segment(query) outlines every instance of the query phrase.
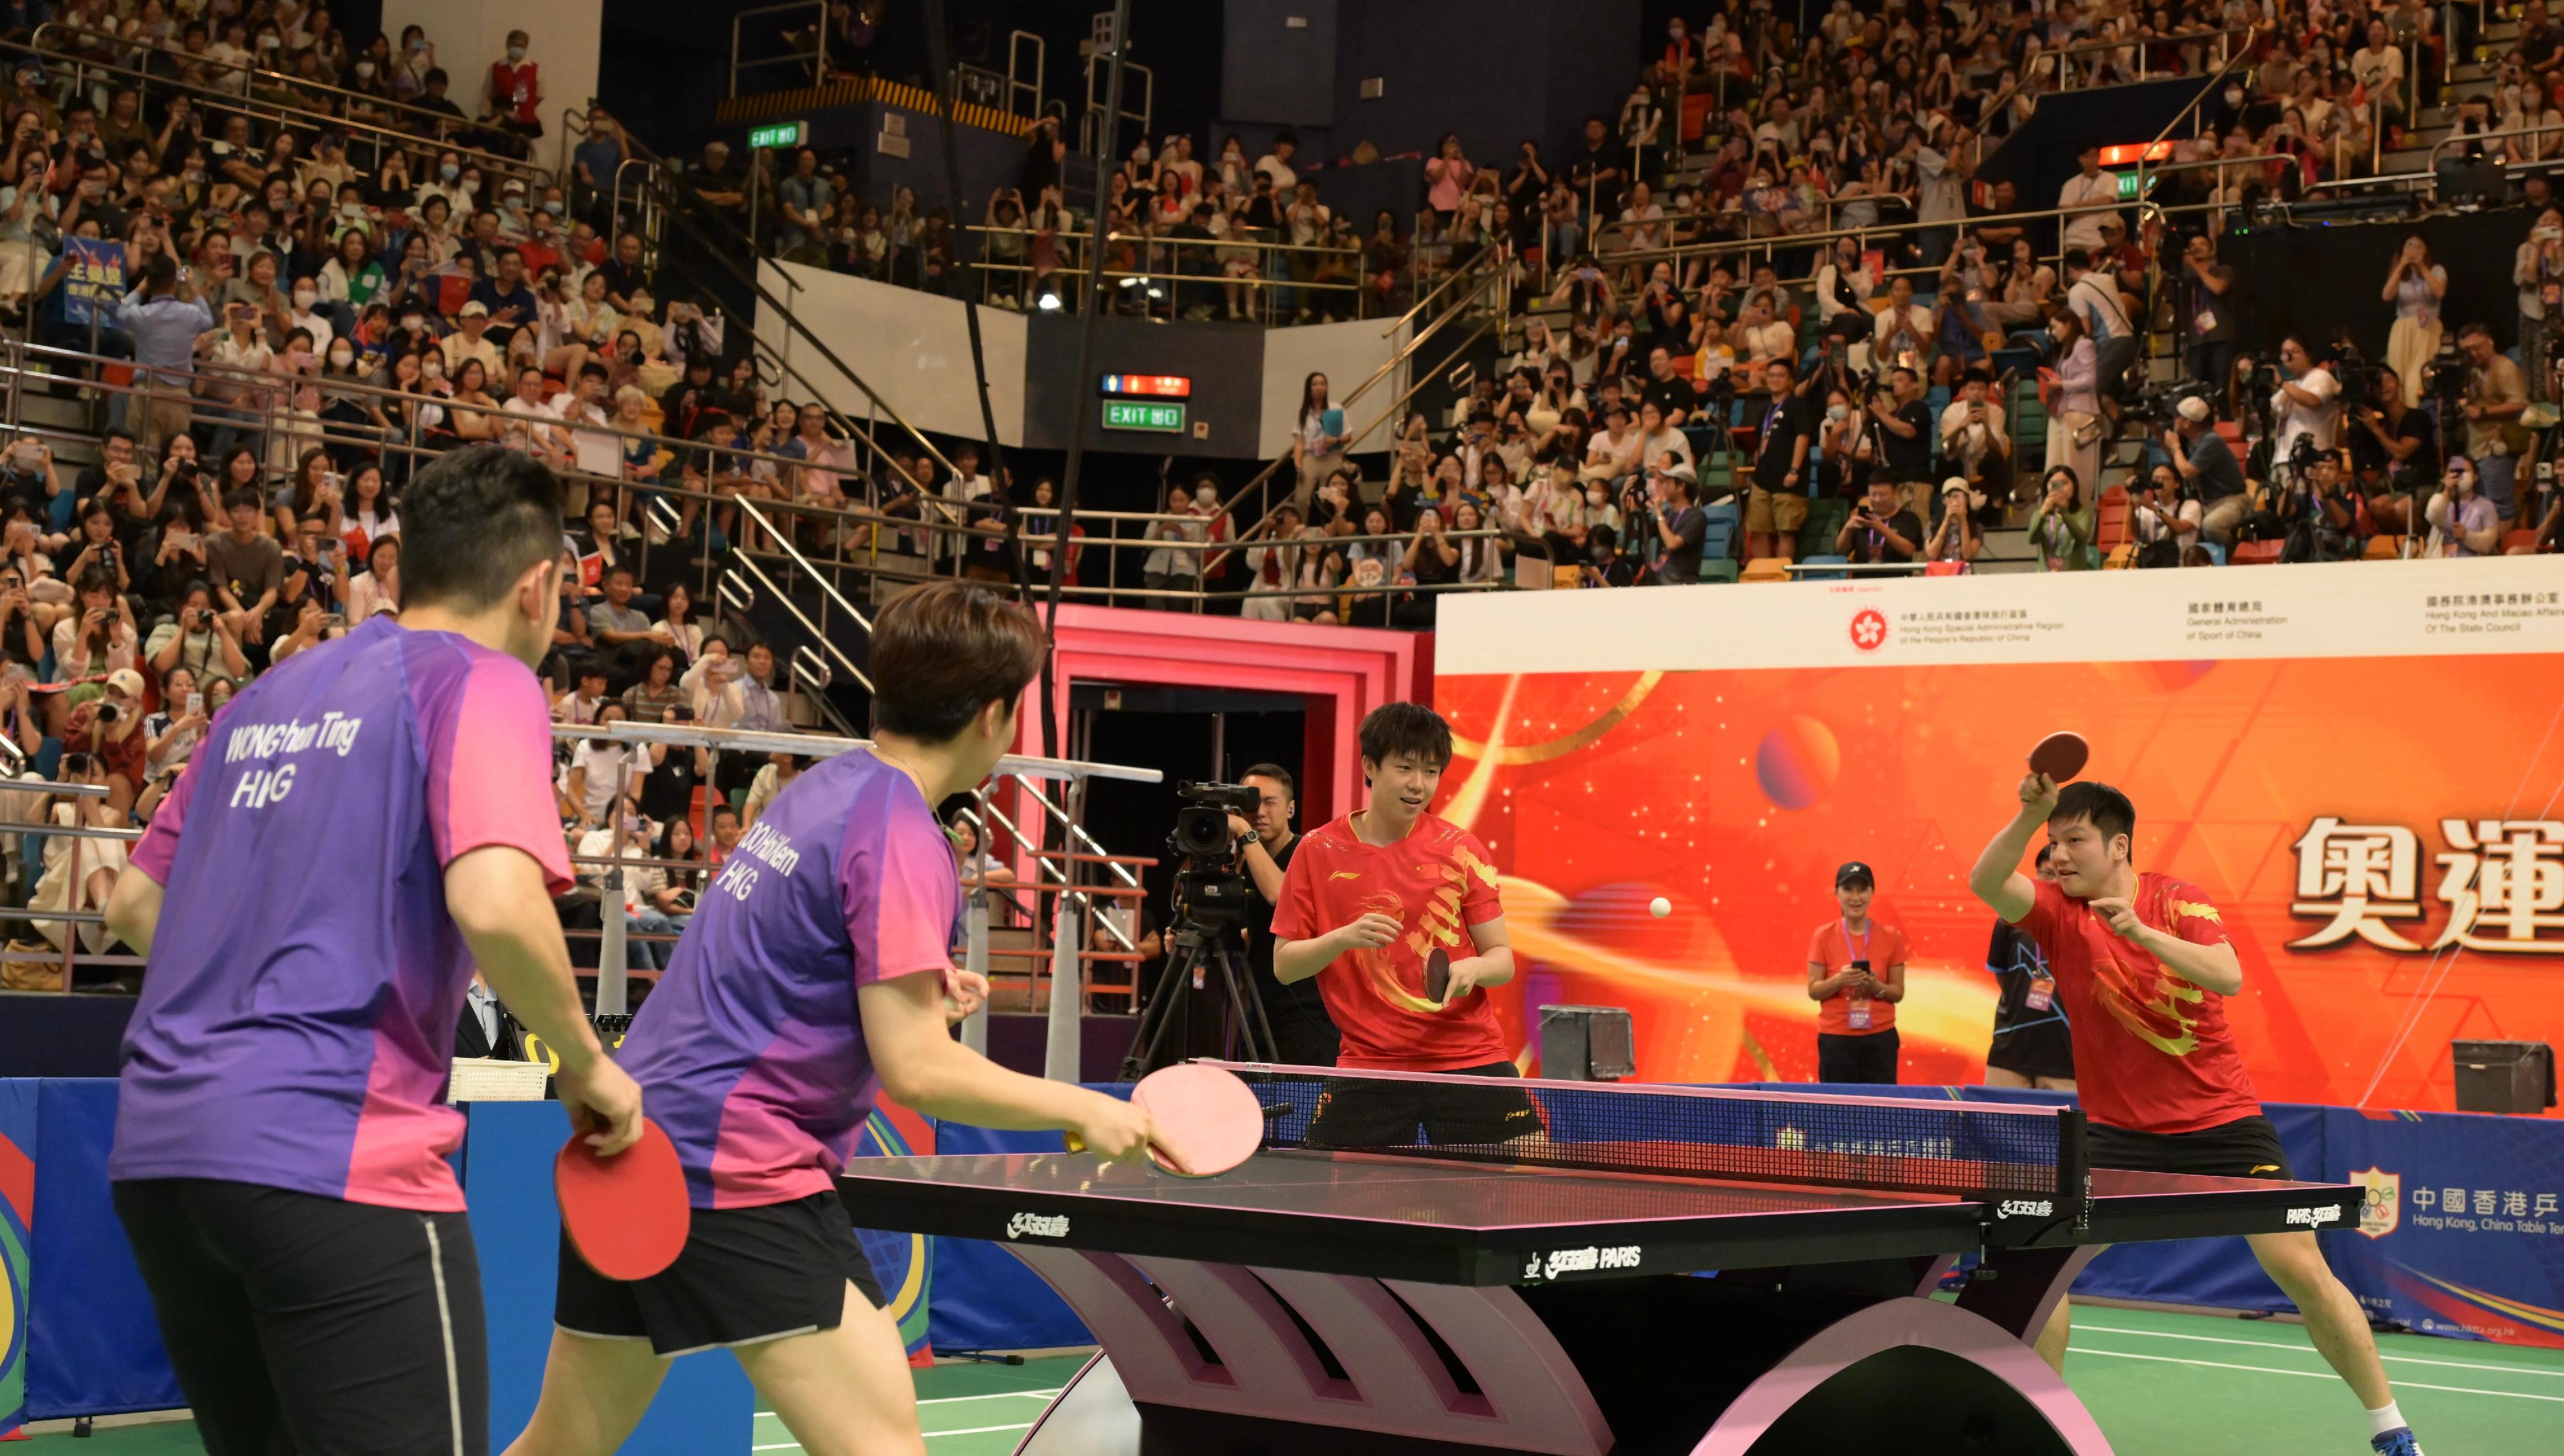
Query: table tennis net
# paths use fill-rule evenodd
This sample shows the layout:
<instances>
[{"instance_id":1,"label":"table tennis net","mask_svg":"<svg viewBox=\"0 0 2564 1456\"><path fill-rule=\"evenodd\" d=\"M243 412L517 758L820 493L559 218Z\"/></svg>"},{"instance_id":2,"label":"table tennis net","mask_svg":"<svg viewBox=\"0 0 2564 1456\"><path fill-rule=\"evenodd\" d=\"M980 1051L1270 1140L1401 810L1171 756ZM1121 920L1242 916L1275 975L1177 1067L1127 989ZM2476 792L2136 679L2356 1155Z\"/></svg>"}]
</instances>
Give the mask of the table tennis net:
<instances>
[{"instance_id":1,"label":"table tennis net","mask_svg":"<svg viewBox=\"0 0 2564 1456\"><path fill-rule=\"evenodd\" d=\"M1425 1077L1346 1071L1320 1073L1233 1067L1267 1109L1266 1147L1382 1154L1610 1173L1890 1190L1958 1196L2082 1196L2086 1179L2081 1117L2069 1111L1928 1101L1911 1102L1602 1084L1570 1085L1463 1076Z\"/></svg>"}]
</instances>

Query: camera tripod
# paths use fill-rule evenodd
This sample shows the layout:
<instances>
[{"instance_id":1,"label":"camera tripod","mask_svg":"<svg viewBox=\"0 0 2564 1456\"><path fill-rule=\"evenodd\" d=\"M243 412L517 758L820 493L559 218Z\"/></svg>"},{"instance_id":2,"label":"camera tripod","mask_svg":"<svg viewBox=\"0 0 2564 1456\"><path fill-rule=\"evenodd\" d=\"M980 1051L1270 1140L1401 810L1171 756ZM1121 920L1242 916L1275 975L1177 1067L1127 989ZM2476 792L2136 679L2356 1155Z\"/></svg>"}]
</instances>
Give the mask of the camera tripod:
<instances>
[{"instance_id":1,"label":"camera tripod","mask_svg":"<svg viewBox=\"0 0 2564 1456\"><path fill-rule=\"evenodd\" d=\"M1197 989L1222 998L1220 1023L1224 1040L1233 1017L1248 1061L1271 1062L1277 1059L1273 1035L1259 997L1254 994L1236 947L1221 934L1188 919L1179 919L1167 931L1168 960L1156 993L1142 1015L1119 1076L1129 1082L1169 1064L1169 1038L1189 1022L1190 999ZM1176 1049L1180 1052L1181 1035L1175 1034Z\"/></svg>"}]
</instances>

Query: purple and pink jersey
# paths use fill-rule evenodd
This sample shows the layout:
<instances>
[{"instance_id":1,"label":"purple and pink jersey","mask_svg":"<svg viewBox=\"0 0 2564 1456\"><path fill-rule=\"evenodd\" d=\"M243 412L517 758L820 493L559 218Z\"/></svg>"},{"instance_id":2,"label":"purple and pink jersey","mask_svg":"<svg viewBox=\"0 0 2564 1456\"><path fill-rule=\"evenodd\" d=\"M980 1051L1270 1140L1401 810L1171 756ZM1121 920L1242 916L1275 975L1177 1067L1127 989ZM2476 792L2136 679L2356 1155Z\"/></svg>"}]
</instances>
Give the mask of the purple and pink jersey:
<instances>
[{"instance_id":1,"label":"purple and pink jersey","mask_svg":"<svg viewBox=\"0 0 2564 1456\"><path fill-rule=\"evenodd\" d=\"M635 1019L616 1060L644 1089L644 1107L675 1144L697 1208L752 1207L830 1191L878 1090L855 997L862 985L951 965L962 905L955 853L914 780L864 748L829 758L801 774L772 801L705 892L667 970Z\"/></svg>"},{"instance_id":2,"label":"purple and pink jersey","mask_svg":"<svg viewBox=\"0 0 2564 1456\"><path fill-rule=\"evenodd\" d=\"M446 911L443 871L462 854L491 845L521 848L541 866L555 894L571 881L550 780L548 710L539 683L522 663L448 633L405 630L381 616L263 675L226 707L131 855L132 866L165 887L148 972L124 1040L112 1179L187 1177L245 1182L424 1212L462 1210L465 1201L446 1157L462 1141L464 1117L443 1103L455 1032L473 968L470 953Z\"/></svg>"}]
</instances>

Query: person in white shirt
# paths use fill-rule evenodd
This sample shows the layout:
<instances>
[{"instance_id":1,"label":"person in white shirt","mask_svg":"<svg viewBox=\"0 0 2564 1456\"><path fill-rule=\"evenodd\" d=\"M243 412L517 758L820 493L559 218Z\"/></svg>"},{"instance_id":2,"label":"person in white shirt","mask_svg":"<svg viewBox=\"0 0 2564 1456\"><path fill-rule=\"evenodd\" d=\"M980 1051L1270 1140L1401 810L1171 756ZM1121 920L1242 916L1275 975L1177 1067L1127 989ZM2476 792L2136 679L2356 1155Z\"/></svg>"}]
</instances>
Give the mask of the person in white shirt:
<instances>
[{"instance_id":1,"label":"person in white shirt","mask_svg":"<svg viewBox=\"0 0 2564 1456\"><path fill-rule=\"evenodd\" d=\"M1257 160L1252 170L1272 177L1273 194L1277 199L1291 195L1296 188L1298 176L1289 163L1296 150L1296 134L1286 128L1275 135L1272 151Z\"/></svg>"},{"instance_id":2,"label":"person in white shirt","mask_svg":"<svg viewBox=\"0 0 2564 1456\"><path fill-rule=\"evenodd\" d=\"M1778 316L1775 302L1770 295L1758 292L1749 298L1730 336L1730 341L1751 367L1758 370L1774 360L1787 361L1796 367L1799 355L1795 331L1786 319Z\"/></svg>"},{"instance_id":3,"label":"person in white shirt","mask_svg":"<svg viewBox=\"0 0 2564 1456\"><path fill-rule=\"evenodd\" d=\"M1915 303L1911 279L1900 275L1890 281L1888 306L1877 314L1872 324L1872 367L1904 367L1922 371L1930 365L1935 335L1931 311Z\"/></svg>"},{"instance_id":4,"label":"person in white shirt","mask_svg":"<svg viewBox=\"0 0 2564 1456\"><path fill-rule=\"evenodd\" d=\"M1851 342L1869 335L1874 324L1865 303L1877 290L1877 282L1855 238L1837 238L1832 255L1818 271L1814 289L1820 330Z\"/></svg>"},{"instance_id":5,"label":"person in white shirt","mask_svg":"<svg viewBox=\"0 0 2564 1456\"><path fill-rule=\"evenodd\" d=\"M566 810L575 817L581 830L605 825L620 793L637 793L639 784L650 768L649 757L626 744L604 738L580 738L560 779L558 787ZM608 704L599 712L598 725L622 721L626 715L620 704Z\"/></svg>"},{"instance_id":6,"label":"person in white shirt","mask_svg":"<svg viewBox=\"0 0 2564 1456\"><path fill-rule=\"evenodd\" d=\"M2366 92L2369 100L2378 104L2387 120L2401 122L2405 113L2403 83L2406 72L2404 52L2394 44L2387 26L2382 20L2371 20L2366 29L2367 45L2351 57L2351 72Z\"/></svg>"},{"instance_id":7,"label":"person in white shirt","mask_svg":"<svg viewBox=\"0 0 2564 1456\"><path fill-rule=\"evenodd\" d=\"M2095 266L2092 256L2070 248L2062 261L2069 284L2065 303L2067 310L2074 313L2095 347L2098 393L2105 401L2114 397L2123 385L2130 367L2135 362L2141 341L2126 312L2117 287L2115 269Z\"/></svg>"},{"instance_id":8,"label":"person in white shirt","mask_svg":"<svg viewBox=\"0 0 2564 1456\"><path fill-rule=\"evenodd\" d=\"M1942 455L1955 476L1964 478L1973 492L1990 495L1988 472L2008 462L2013 448L2002 407L1989 398L1989 382L1980 374L1972 372L1941 416Z\"/></svg>"},{"instance_id":9,"label":"person in white shirt","mask_svg":"<svg viewBox=\"0 0 2564 1456\"><path fill-rule=\"evenodd\" d=\"M1632 183L1629 193L1629 205L1618 214L1621 227L1618 231L1620 248L1626 251L1653 251L1665 247L1664 210L1654 203L1649 185L1644 180Z\"/></svg>"},{"instance_id":10,"label":"person in white shirt","mask_svg":"<svg viewBox=\"0 0 2564 1456\"><path fill-rule=\"evenodd\" d=\"M2273 466L2289 464L2300 438L2308 439L2318 455L2335 449L2340 412L2338 380L2327 367L2315 361L2301 340L2291 335L2282 341L2279 358L2282 381L2270 400L2274 418Z\"/></svg>"},{"instance_id":11,"label":"person in white shirt","mask_svg":"<svg viewBox=\"0 0 2564 1456\"><path fill-rule=\"evenodd\" d=\"M529 364L518 371L515 390L502 408L510 418L502 430L501 443L553 465L568 464L572 454L567 431L560 427L561 409L545 397L545 379L539 367ZM619 474L619 452L615 474Z\"/></svg>"},{"instance_id":12,"label":"person in white shirt","mask_svg":"<svg viewBox=\"0 0 2564 1456\"><path fill-rule=\"evenodd\" d=\"M1653 401L1643 401L1639 407L1638 433L1641 461L1651 463L1659 461L1665 454L1671 454L1687 465L1694 461L1689 439L1680 429L1665 424L1659 407Z\"/></svg>"},{"instance_id":13,"label":"person in white shirt","mask_svg":"<svg viewBox=\"0 0 2564 1456\"><path fill-rule=\"evenodd\" d=\"M1629 410L1624 404L1614 401L1604 407L1606 428L1588 439L1586 461L1578 479L1588 481L1616 479L1635 473L1642 441L1631 427Z\"/></svg>"},{"instance_id":14,"label":"person in white shirt","mask_svg":"<svg viewBox=\"0 0 2564 1456\"><path fill-rule=\"evenodd\" d=\"M2057 206L2062 210L2119 201L2118 177L2100 168L2098 143L2084 146L2077 154L2078 174L2067 179L2060 190ZM2101 224L2105 217L2117 218L2117 213L2094 210L2068 217L2061 237L2061 248L2095 250L2102 244Z\"/></svg>"},{"instance_id":15,"label":"person in white shirt","mask_svg":"<svg viewBox=\"0 0 2564 1456\"><path fill-rule=\"evenodd\" d=\"M572 464L582 474L613 480L622 477L623 441L611 432L611 416L605 405L607 370L601 363L589 362L579 369L573 394L563 399L558 406L559 417L569 423L594 427L570 430Z\"/></svg>"}]
</instances>

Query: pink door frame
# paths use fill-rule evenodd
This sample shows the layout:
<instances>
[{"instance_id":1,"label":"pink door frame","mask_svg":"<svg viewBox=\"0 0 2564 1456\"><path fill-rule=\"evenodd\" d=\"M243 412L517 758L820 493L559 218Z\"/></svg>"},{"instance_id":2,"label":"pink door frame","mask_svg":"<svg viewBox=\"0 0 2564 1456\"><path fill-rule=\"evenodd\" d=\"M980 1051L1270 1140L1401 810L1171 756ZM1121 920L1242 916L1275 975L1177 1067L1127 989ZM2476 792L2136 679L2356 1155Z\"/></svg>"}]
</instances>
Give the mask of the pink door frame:
<instances>
[{"instance_id":1,"label":"pink door frame","mask_svg":"<svg viewBox=\"0 0 2564 1456\"><path fill-rule=\"evenodd\" d=\"M1353 746L1362 717L1383 703L1405 700L1431 702L1432 639L1430 634L1244 620L1240 618L1063 604L1057 626L1054 703L1063 726L1069 722L1070 691L1077 684L1140 684L1257 691L1298 697L1306 703L1308 727L1300 786L1300 825L1305 829L1359 806L1359 768ZM1015 751L1039 752L1038 704L1028 698Z\"/></svg>"}]
</instances>

